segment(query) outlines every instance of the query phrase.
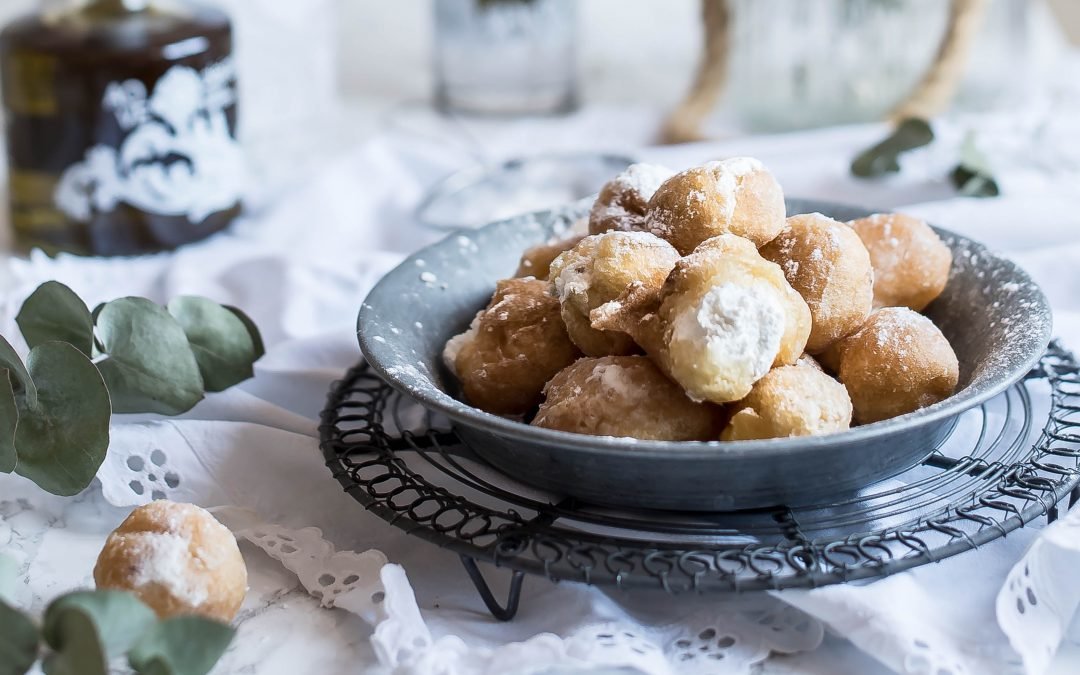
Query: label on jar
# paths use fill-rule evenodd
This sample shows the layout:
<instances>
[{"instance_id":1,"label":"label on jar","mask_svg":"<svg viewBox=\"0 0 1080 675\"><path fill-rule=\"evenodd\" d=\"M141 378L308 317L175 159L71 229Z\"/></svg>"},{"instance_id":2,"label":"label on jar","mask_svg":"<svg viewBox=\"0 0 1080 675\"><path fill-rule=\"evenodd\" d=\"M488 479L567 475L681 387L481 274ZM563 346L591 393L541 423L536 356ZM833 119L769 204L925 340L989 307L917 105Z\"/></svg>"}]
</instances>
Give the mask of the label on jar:
<instances>
[{"instance_id":1,"label":"label on jar","mask_svg":"<svg viewBox=\"0 0 1080 675\"><path fill-rule=\"evenodd\" d=\"M87 150L83 160L65 168L53 196L56 207L74 221L87 222L95 212L109 212L122 203L152 214L186 217L193 225L202 222L208 215L231 208L239 202L244 186L245 168L241 147L230 131L226 110L235 103L235 71L231 57L200 70L179 65L169 68L149 93L141 80L132 79L108 83L101 103L105 113L113 115L124 134L118 147L98 144Z\"/></svg>"}]
</instances>

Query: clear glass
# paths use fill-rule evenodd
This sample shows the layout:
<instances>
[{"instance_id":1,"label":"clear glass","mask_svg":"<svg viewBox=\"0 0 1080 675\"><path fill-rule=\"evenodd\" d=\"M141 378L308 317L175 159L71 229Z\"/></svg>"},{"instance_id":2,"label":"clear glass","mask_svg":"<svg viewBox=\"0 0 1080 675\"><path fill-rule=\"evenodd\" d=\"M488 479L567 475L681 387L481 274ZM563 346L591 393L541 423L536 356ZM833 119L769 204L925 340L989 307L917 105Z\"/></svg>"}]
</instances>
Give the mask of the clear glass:
<instances>
[{"instance_id":1,"label":"clear glass","mask_svg":"<svg viewBox=\"0 0 1080 675\"><path fill-rule=\"evenodd\" d=\"M879 120L914 88L934 58L946 26L950 2L936 0L733 0L734 28L728 100L741 123L755 130L774 130ZM1015 98L1029 63L1028 0L990 0L958 94L958 102L968 107L985 108Z\"/></svg>"},{"instance_id":2,"label":"clear glass","mask_svg":"<svg viewBox=\"0 0 1080 675\"><path fill-rule=\"evenodd\" d=\"M574 0L435 0L434 68L437 106L446 111L488 114L548 114L568 111L575 106L577 90L575 45L577 10Z\"/></svg>"}]
</instances>

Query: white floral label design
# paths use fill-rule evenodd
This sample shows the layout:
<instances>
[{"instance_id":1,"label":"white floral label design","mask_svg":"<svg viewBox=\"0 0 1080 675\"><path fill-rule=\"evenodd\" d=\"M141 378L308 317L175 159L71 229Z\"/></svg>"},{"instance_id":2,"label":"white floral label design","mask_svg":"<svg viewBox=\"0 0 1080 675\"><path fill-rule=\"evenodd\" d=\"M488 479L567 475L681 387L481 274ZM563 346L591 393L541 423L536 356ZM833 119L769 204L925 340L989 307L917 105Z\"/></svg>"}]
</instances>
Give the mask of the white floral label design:
<instances>
[{"instance_id":1,"label":"white floral label design","mask_svg":"<svg viewBox=\"0 0 1080 675\"><path fill-rule=\"evenodd\" d=\"M142 82L134 79L108 84L101 106L113 115L125 134L118 148L100 144L89 149L83 160L65 169L53 197L57 208L74 220L87 222L94 212L108 212L122 202L149 213L185 217L195 225L211 214L231 207L239 201L244 187L245 168L241 148L229 129L226 109L235 102L234 67L231 57L199 71L186 66L173 66L157 81L150 96Z\"/></svg>"}]
</instances>

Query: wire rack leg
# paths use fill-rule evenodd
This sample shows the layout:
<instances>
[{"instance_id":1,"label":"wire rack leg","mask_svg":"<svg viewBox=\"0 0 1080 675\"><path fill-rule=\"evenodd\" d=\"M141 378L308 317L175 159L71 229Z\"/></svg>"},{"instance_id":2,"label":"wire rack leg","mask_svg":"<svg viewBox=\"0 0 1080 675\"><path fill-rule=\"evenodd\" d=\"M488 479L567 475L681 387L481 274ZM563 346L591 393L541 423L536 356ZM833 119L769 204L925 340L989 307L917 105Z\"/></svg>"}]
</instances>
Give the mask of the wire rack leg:
<instances>
[{"instance_id":1,"label":"wire rack leg","mask_svg":"<svg viewBox=\"0 0 1080 675\"><path fill-rule=\"evenodd\" d=\"M478 591L485 605L494 618L500 621L509 621L516 615L519 605L521 591L525 574L519 570L515 570L512 575L507 600L505 607L500 605L496 599L473 558L461 554L461 560L468 574Z\"/></svg>"}]
</instances>

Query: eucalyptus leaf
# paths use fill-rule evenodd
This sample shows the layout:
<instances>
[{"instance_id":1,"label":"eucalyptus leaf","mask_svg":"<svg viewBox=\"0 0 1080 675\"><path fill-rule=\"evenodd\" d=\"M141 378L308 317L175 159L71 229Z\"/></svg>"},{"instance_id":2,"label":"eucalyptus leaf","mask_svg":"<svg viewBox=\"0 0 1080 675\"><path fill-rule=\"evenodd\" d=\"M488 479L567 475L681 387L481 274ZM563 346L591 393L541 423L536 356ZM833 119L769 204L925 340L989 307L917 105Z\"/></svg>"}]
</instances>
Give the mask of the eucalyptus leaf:
<instances>
[{"instance_id":1,"label":"eucalyptus leaf","mask_svg":"<svg viewBox=\"0 0 1080 675\"><path fill-rule=\"evenodd\" d=\"M252 377L253 373L252 365L256 358L256 348L246 325L236 314L223 306L206 298L193 296L181 296L169 301L167 309L184 330L201 373L206 391L214 392L221 391Z\"/></svg>"},{"instance_id":2,"label":"eucalyptus leaf","mask_svg":"<svg viewBox=\"0 0 1080 675\"><path fill-rule=\"evenodd\" d=\"M4 337L0 335L0 368L8 371L10 375L10 382L15 394L23 396L32 404L36 402L37 396L36 388L27 370L18 354Z\"/></svg>"},{"instance_id":3,"label":"eucalyptus leaf","mask_svg":"<svg viewBox=\"0 0 1080 675\"><path fill-rule=\"evenodd\" d=\"M15 471L33 481L44 490L59 495L75 495L89 485L105 457L109 441L109 422L111 414L109 394L101 375L85 354L69 344L61 342L46 342L32 349L27 360L29 372L36 384L37 400L32 403L27 399L17 400L19 407L18 425L15 431L15 445L18 455Z\"/></svg>"},{"instance_id":4,"label":"eucalyptus leaf","mask_svg":"<svg viewBox=\"0 0 1080 675\"><path fill-rule=\"evenodd\" d=\"M91 358L95 359L100 356L104 356L104 349L98 336L95 333L93 340ZM100 314L106 303L99 303L91 312L92 321L96 325Z\"/></svg>"},{"instance_id":5,"label":"eucalyptus leaf","mask_svg":"<svg viewBox=\"0 0 1080 675\"><path fill-rule=\"evenodd\" d=\"M190 410L203 396L203 381L194 354L182 327L165 309L143 298L129 297L107 302L97 317L97 335L106 358L97 363L111 396L114 411L120 413L147 412L175 415Z\"/></svg>"},{"instance_id":6,"label":"eucalyptus leaf","mask_svg":"<svg viewBox=\"0 0 1080 675\"><path fill-rule=\"evenodd\" d=\"M950 173L950 178L954 186L963 196L976 197L991 197L1000 195L1000 191L987 158L977 147L975 134L969 131L965 136L960 149L960 164Z\"/></svg>"},{"instance_id":7,"label":"eucalyptus leaf","mask_svg":"<svg viewBox=\"0 0 1080 675\"><path fill-rule=\"evenodd\" d=\"M68 286L55 281L49 281L40 285L24 302L16 318L17 323L29 347L33 347L48 341L62 341L70 343L89 357L93 341L93 320L90 312L83 301Z\"/></svg>"},{"instance_id":8,"label":"eucalyptus leaf","mask_svg":"<svg viewBox=\"0 0 1080 675\"><path fill-rule=\"evenodd\" d=\"M962 196L973 197L994 197L1000 195L1000 189L995 180L992 176L975 172L963 166L957 166L950 175L950 180Z\"/></svg>"},{"instance_id":9,"label":"eucalyptus leaf","mask_svg":"<svg viewBox=\"0 0 1080 675\"><path fill-rule=\"evenodd\" d=\"M60 597L52 602L46 610L43 622L43 637L54 652L45 660L44 671L51 675L106 675L108 659L126 652L150 630L156 621L155 613L130 593L119 591L78 591Z\"/></svg>"},{"instance_id":10,"label":"eucalyptus leaf","mask_svg":"<svg viewBox=\"0 0 1080 675\"><path fill-rule=\"evenodd\" d=\"M244 312L235 306L227 305L221 305L226 309L236 315L244 324L248 331L255 349L255 361L265 355L265 347L259 329L252 319Z\"/></svg>"},{"instance_id":11,"label":"eucalyptus leaf","mask_svg":"<svg viewBox=\"0 0 1080 675\"><path fill-rule=\"evenodd\" d=\"M865 178L882 176L887 173L899 172L900 168L898 157L905 152L927 145L935 139L931 126L924 120L917 118L910 118L902 121L891 134L879 143L860 153L852 162L851 171L854 175Z\"/></svg>"},{"instance_id":12,"label":"eucalyptus leaf","mask_svg":"<svg viewBox=\"0 0 1080 675\"><path fill-rule=\"evenodd\" d=\"M0 553L0 600L11 599L15 586L18 575L18 571L19 567L15 560L8 556Z\"/></svg>"},{"instance_id":13,"label":"eucalyptus leaf","mask_svg":"<svg viewBox=\"0 0 1080 675\"><path fill-rule=\"evenodd\" d=\"M143 675L204 675L210 671L225 651L236 633L230 626L197 616L182 616L164 620L150 629L128 654L129 663L134 670Z\"/></svg>"},{"instance_id":14,"label":"eucalyptus leaf","mask_svg":"<svg viewBox=\"0 0 1080 675\"><path fill-rule=\"evenodd\" d=\"M4 370L0 372L0 473L11 473L17 465L17 454L15 444L15 436L18 423L18 409L14 392L8 371ZM0 556L0 561L4 560Z\"/></svg>"},{"instance_id":15,"label":"eucalyptus leaf","mask_svg":"<svg viewBox=\"0 0 1080 675\"><path fill-rule=\"evenodd\" d=\"M39 640L38 630L29 617L0 600L0 675L25 675L37 660Z\"/></svg>"}]
</instances>

